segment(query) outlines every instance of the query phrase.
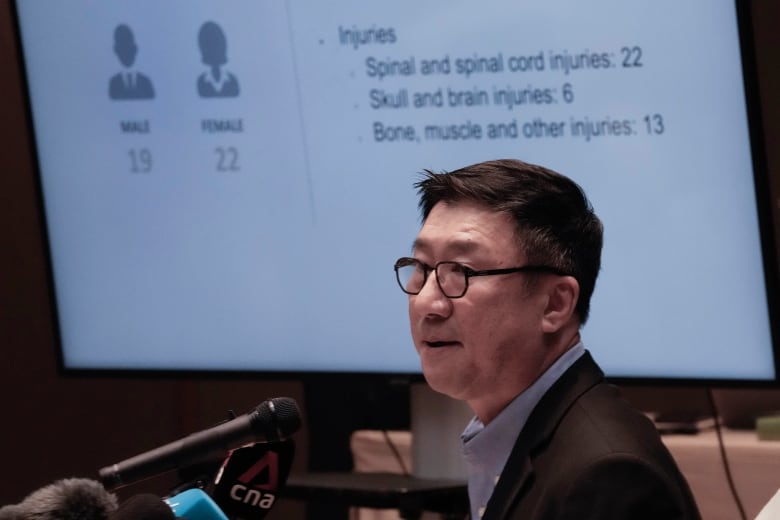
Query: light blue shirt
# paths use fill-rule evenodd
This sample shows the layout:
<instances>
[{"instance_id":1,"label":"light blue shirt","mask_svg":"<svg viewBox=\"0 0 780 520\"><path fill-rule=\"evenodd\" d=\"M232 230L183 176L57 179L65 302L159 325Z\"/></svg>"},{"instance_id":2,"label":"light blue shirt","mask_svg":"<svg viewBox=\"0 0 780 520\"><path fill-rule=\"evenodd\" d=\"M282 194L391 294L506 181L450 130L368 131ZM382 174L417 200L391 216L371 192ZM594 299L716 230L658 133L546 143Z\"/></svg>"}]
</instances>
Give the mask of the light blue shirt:
<instances>
[{"instance_id":1,"label":"light blue shirt","mask_svg":"<svg viewBox=\"0 0 780 520\"><path fill-rule=\"evenodd\" d=\"M468 471L468 490L472 519L476 520L482 517L487 503L518 437L532 411L547 391L571 365L585 353L585 346L580 341L560 357L530 386L521 393L509 404L486 426L475 416L466 427L461 436L463 443L463 451Z\"/></svg>"}]
</instances>

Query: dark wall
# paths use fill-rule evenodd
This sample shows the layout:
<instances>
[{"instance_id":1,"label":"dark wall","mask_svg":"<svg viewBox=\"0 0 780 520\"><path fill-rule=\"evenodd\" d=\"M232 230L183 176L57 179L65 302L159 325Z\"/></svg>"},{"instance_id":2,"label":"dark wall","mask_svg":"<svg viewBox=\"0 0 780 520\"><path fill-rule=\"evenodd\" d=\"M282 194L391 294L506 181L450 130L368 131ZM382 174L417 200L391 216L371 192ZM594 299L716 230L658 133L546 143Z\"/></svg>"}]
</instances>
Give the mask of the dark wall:
<instances>
[{"instance_id":1,"label":"dark wall","mask_svg":"<svg viewBox=\"0 0 780 520\"><path fill-rule=\"evenodd\" d=\"M758 85L760 98L767 166L770 174L770 184L767 196L770 200L775 232L775 251L780 259L780 99L777 94L780 90L780 34L777 30L777 23L780 19L780 3L772 0L755 0L753 10L753 23L755 27L755 50L758 74ZM780 261L777 267L780 271Z\"/></svg>"},{"instance_id":2,"label":"dark wall","mask_svg":"<svg viewBox=\"0 0 780 520\"><path fill-rule=\"evenodd\" d=\"M0 489L0 504L17 503L29 492L64 476L93 476L97 468L180 437L222 419L229 408L242 413L269 396L291 395L305 407L302 385L296 381L226 381L201 378L155 379L61 377L57 371L46 262L36 191L32 152L9 0L0 0L0 229L0 351L0 454L4 475ZM756 2L758 53L767 152L773 185L771 196L775 220L780 222L780 104L780 32L774 27L780 18L780 1L768 0ZM301 471L308 461L306 428L296 438L299 449L294 468ZM268 518L297 518L301 510L297 504L282 504ZM145 487L158 494L166 482L164 478L130 487L123 493L134 493ZM665 389L654 389L652 393L663 403Z\"/></svg>"}]
</instances>

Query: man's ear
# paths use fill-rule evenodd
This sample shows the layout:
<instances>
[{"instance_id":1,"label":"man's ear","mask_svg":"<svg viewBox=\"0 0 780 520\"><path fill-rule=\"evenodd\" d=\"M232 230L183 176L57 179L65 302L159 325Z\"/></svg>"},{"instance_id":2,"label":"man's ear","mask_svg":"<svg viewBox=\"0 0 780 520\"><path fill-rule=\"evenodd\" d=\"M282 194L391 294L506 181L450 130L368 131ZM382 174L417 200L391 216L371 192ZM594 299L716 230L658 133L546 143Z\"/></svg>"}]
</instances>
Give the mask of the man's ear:
<instances>
[{"instance_id":1,"label":"man's ear","mask_svg":"<svg viewBox=\"0 0 780 520\"><path fill-rule=\"evenodd\" d=\"M575 278L570 276L557 276L550 279L548 287L548 298L546 307L543 314L542 329L544 333L556 333L571 321L575 314L580 291L579 284Z\"/></svg>"}]
</instances>

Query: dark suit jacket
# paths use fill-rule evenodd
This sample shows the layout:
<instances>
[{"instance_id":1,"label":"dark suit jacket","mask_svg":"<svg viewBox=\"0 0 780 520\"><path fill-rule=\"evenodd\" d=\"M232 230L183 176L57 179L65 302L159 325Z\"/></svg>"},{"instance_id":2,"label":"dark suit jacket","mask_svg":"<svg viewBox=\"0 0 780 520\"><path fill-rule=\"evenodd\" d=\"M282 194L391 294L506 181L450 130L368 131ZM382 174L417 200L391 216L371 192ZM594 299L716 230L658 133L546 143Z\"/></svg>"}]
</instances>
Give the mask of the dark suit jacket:
<instances>
[{"instance_id":1,"label":"dark suit jacket","mask_svg":"<svg viewBox=\"0 0 780 520\"><path fill-rule=\"evenodd\" d=\"M606 383L602 372L587 352L551 387L533 411L517 440L484 513L483 520L621 519L687 520L700 518L690 490L652 423L620 397L616 388Z\"/></svg>"},{"instance_id":2,"label":"dark suit jacket","mask_svg":"<svg viewBox=\"0 0 780 520\"><path fill-rule=\"evenodd\" d=\"M132 87L126 86L123 74L119 73L111 77L109 85L109 97L112 99L150 99L154 98L154 89L151 80L146 76L140 73L135 73L135 83Z\"/></svg>"}]
</instances>

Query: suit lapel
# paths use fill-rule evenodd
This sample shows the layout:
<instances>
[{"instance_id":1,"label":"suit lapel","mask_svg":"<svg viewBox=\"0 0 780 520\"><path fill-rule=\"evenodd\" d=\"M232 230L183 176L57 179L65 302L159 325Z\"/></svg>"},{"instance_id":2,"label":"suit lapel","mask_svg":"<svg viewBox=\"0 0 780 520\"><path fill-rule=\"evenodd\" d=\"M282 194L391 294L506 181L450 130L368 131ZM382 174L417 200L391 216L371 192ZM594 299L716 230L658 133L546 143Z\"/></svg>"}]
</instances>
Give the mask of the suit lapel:
<instances>
[{"instance_id":1,"label":"suit lapel","mask_svg":"<svg viewBox=\"0 0 780 520\"><path fill-rule=\"evenodd\" d=\"M533 479L533 461L536 455L544 450L548 440L567 411L582 394L603 380L603 373L587 351L577 360L545 394L534 409L519 435L481 520L498 520L507 518L510 510L526 494Z\"/></svg>"}]
</instances>

